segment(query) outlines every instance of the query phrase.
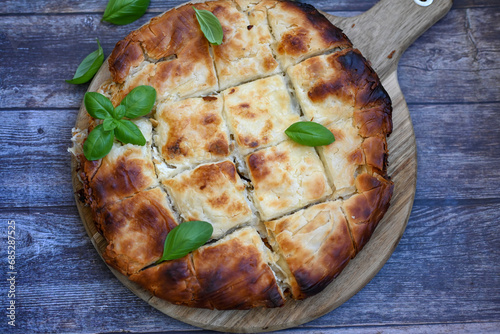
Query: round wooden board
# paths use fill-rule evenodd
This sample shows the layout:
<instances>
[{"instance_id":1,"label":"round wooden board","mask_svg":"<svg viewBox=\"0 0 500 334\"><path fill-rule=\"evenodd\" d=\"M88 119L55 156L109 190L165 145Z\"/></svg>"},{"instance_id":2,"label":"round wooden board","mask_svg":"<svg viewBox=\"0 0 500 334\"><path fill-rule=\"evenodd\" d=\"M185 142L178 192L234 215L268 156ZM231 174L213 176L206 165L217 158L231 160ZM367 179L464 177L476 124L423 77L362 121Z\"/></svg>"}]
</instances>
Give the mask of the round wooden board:
<instances>
[{"instance_id":1,"label":"round wooden board","mask_svg":"<svg viewBox=\"0 0 500 334\"><path fill-rule=\"evenodd\" d=\"M349 18L342 18L325 15L335 24L342 28L353 42L373 64L393 102L393 118L394 130L388 141L389 153L389 167L388 172L395 184L391 206L364 249L354 258L337 278L322 293L302 301L288 300L284 307L272 309L259 308L245 311L222 311L191 308L174 305L153 296L147 291L110 267L110 269L125 286L152 306L169 316L189 324L206 329L230 332L255 332L270 331L293 327L315 319L337 308L364 287L379 271L394 251L405 229L411 210L415 193L417 173L416 143L409 111L398 83L396 69L399 58L407 46L448 11L452 0L442 0L439 8L427 7L433 10L432 15L410 5L399 6L397 0L383 0L368 12L357 17ZM82 187L76 172L76 160L72 158L72 173L76 202L80 215L87 232L100 255L106 246L106 242L97 230L89 207L83 205L79 200L77 195ZM404 28L404 38L394 41L388 40L384 43L379 43L377 48L372 47L370 35L365 32L377 33L377 29L390 26L399 20L414 20L414 25ZM110 77L106 60L89 87L88 91L96 91L99 86ZM75 127L86 128L88 123L88 116L82 103ZM389 57L380 54L394 47L395 52ZM392 15L388 18L384 17L388 11ZM384 38L384 30L378 30ZM389 33L385 32L389 40Z\"/></svg>"}]
</instances>

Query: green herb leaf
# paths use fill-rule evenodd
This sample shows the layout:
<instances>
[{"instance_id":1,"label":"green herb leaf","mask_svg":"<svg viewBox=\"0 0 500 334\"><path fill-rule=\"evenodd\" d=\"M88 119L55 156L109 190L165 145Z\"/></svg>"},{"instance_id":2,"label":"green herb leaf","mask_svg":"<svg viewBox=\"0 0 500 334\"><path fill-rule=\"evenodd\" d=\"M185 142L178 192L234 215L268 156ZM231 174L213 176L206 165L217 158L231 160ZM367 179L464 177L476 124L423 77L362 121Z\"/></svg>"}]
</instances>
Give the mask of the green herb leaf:
<instances>
[{"instance_id":1,"label":"green herb leaf","mask_svg":"<svg viewBox=\"0 0 500 334\"><path fill-rule=\"evenodd\" d=\"M147 143L142 133L139 128L135 124L128 120L122 119L123 120L115 121L117 127L114 129L114 133L117 139L126 144L130 143L133 144L143 146Z\"/></svg>"},{"instance_id":2,"label":"green herb leaf","mask_svg":"<svg viewBox=\"0 0 500 334\"><path fill-rule=\"evenodd\" d=\"M123 25L131 23L143 16L149 6L150 0L110 0L104 12L102 20L118 25Z\"/></svg>"},{"instance_id":3,"label":"green herb leaf","mask_svg":"<svg viewBox=\"0 0 500 334\"><path fill-rule=\"evenodd\" d=\"M118 105L114 110L114 116L113 116L116 120L120 120L121 119L125 116L126 110L125 106L121 105Z\"/></svg>"},{"instance_id":4,"label":"green herb leaf","mask_svg":"<svg viewBox=\"0 0 500 334\"><path fill-rule=\"evenodd\" d=\"M180 224L170 231L168 234L164 244L164 251L161 259L156 263L161 263L161 262L180 258L186 255L190 252L197 249L208 241L213 232L213 228L210 223L202 221L189 221Z\"/></svg>"},{"instance_id":5,"label":"green herb leaf","mask_svg":"<svg viewBox=\"0 0 500 334\"><path fill-rule=\"evenodd\" d=\"M101 94L96 92L87 92L84 97L84 104L88 112L92 117L105 120L104 119L112 117L113 112L114 108L111 102L108 98Z\"/></svg>"},{"instance_id":6,"label":"green herb leaf","mask_svg":"<svg viewBox=\"0 0 500 334\"><path fill-rule=\"evenodd\" d=\"M103 125L101 124L95 128L91 131L84 143L83 148L84 154L87 159L91 161L100 159L107 155L110 151L113 145L113 137L114 139L113 131L105 131Z\"/></svg>"},{"instance_id":7,"label":"green herb leaf","mask_svg":"<svg viewBox=\"0 0 500 334\"><path fill-rule=\"evenodd\" d=\"M108 118L104 120L103 124L102 124L105 131L111 131L115 129L117 125L116 123L117 123L115 119L111 118Z\"/></svg>"},{"instance_id":8,"label":"green herb leaf","mask_svg":"<svg viewBox=\"0 0 500 334\"><path fill-rule=\"evenodd\" d=\"M121 101L121 105L125 107L126 111L125 116L132 119L138 117L143 116L149 113L153 107L156 99L156 91L153 87L149 86L142 85L135 88Z\"/></svg>"},{"instance_id":9,"label":"green herb leaf","mask_svg":"<svg viewBox=\"0 0 500 334\"><path fill-rule=\"evenodd\" d=\"M74 84L80 84L85 83L92 79L103 63L104 57L103 50L98 40L97 39L98 49L91 53L82 61L78 67L74 76L72 80L66 80L67 83Z\"/></svg>"},{"instance_id":10,"label":"green herb leaf","mask_svg":"<svg viewBox=\"0 0 500 334\"><path fill-rule=\"evenodd\" d=\"M298 143L303 145L310 146L319 146L328 145L334 142L335 138L332 132L322 125L318 123L306 121L298 122L291 125L285 132L289 138Z\"/></svg>"},{"instance_id":11,"label":"green herb leaf","mask_svg":"<svg viewBox=\"0 0 500 334\"><path fill-rule=\"evenodd\" d=\"M200 27L205 36L210 43L218 45L222 44L223 38L223 30L219 20L214 14L209 11L205 10L199 10L193 7L197 19L200 25Z\"/></svg>"}]
</instances>

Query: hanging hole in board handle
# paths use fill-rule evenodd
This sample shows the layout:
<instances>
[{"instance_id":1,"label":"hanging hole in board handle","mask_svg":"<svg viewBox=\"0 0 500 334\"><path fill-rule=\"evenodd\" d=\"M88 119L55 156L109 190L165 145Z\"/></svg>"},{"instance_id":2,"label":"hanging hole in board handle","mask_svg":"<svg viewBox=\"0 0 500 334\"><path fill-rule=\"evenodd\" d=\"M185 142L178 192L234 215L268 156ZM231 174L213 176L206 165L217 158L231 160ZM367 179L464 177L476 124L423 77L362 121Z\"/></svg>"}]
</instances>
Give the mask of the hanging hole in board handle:
<instances>
[{"instance_id":1,"label":"hanging hole in board handle","mask_svg":"<svg viewBox=\"0 0 500 334\"><path fill-rule=\"evenodd\" d=\"M415 3L420 6L426 7L432 4L433 0L414 0Z\"/></svg>"}]
</instances>

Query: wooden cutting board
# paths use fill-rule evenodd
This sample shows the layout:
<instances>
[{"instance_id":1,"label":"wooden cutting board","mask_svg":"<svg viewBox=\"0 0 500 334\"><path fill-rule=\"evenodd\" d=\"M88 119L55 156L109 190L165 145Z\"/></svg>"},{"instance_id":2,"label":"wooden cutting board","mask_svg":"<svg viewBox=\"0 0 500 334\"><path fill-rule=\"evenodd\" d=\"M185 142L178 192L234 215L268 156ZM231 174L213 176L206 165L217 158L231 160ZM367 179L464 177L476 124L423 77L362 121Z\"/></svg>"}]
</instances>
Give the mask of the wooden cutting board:
<instances>
[{"instance_id":1,"label":"wooden cutting board","mask_svg":"<svg viewBox=\"0 0 500 334\"><path fill-rule=\"evenodd\" d=\"M276 309L256 309L245 311L224 311L197 309L173 305L157 298L116 271L110 268L120 281L138 296L165 314L192 325L207 329L231 332L259 332L276 330L293 327L317 318L341 305L359 291L373 278L386 262L396 247L405 229L411 210L415 193L417 173L416 143L409 111L397 80L397 64L402 54L413 41L447 13L451 7L453 0L381 0L373 8L359 16L348 18L335 17L325 14L332 22L343 30L353 43L372 64L393 102L393 118L394 130L388 141L389 153L389 167L388 172L395 184L394 193L390 208L374 233L370 241L345 269L322 293L302 301L289 300L284 307ZM90 210L81 203L75 195L77 205L86 230L100 255L107 243L98 232L92 219ZM89 86L89 91L94 91L110 76L106 61ZM85 128L88 121L83 105L78 115L76 127ZM76 195L82 187L75 173L76 160L72 159L73 184Z\"/></svg>"}]
</instances>

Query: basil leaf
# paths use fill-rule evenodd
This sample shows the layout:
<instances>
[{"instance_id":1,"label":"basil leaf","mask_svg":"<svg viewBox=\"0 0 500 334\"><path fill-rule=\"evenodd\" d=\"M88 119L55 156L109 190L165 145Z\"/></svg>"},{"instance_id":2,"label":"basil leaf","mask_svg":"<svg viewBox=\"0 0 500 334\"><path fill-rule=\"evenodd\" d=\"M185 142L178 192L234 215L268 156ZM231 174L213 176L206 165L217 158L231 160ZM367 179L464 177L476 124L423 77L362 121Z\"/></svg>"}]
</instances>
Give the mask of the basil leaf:
<instances>
[{"instance_id":1,"label":"basil leaf","mask_svg":"<svg viewBox=\"0 0 500 334\"><path fill-rule=\"evenodd\" d=\"M104 125L100 124L90 132L83 146L84 155L87 159L91 161L100 159L107 155L110 151L113 145L113 137L114 139L113 131L105 131L103 126Z\"/></svg>"},{"instance_id":2,"label":"basil leaf","mask_svg":"<svg viewBox=\"0 0 500 334\"><path fill-rule=\"evenodd\" d=\"M189 221L180 224L170 231L168 234L164 244L164 251L160 260L156 262L157 264L161 262L180 258L186 255L190 252L197 249L209 240L213 232L213 228L210 223L202 221Z\"/></svg>"},{"instance_id":3,"label":"basil leaf","mask_svg":"<svg viewBox=\"0 0 500 334\"><path fill-rule=\"evenodd\" d=\"M95 92L87 92L84 97L84 104L88 112L92 117L105 120L104 119L112 117L114 109L113 105L109 99L103 95L99 93Z\"/></svg>"},{"instance_id":4,"label":"basil leaf","mask_svg":"<svg viewBox=\"0 0 500 334\"><path fill-rule=\"evenodd\" d=\"M106 131L110 131L115 129L117 125L115 120L112 118L108 118L106 119L105 119L102 125L103 125L103 129Z\"/></svg>"},{"instance_id":5,"label":"basil leaf","mask_svg":"<svg viewBox=\"0 0 500 334\"><path fill-rule=\"evenodd\" d=\"M117 120L119 120L123 118L125 116L126 110L125 106L121 105L119 105L114 109L114 113L113 117Z\"/></svg>"},{"instance_id":6,"label":"basil leaf","mask_svg":"<svg viewBox=\"0 0 500 334\"><path fill-rule=\"evenodd\" d=\"M123 25L131 23L143 16L149 6L150 0L110 0L104 12L102 20L118 25Z\"/></svg>"},{"instance_id":7,"label":"basil leaf","mask_svg":"<svg viewBox=\"0 0 500 334\"><path fill-rule=\"evenodd\" d=\"M122 100L121 105L126 108L125 116L129 118L135 118L146 115L150 112L153 107L156 100L156 91L153 87L149 86L142 85L135 88Z\"/></svg>"},{"instance_id":8,"label":"basil leaf","mask_svg":"<svg viewBox=\"0 0 500 334\"><path fill-rule=\"evenodd\" d=\"M318 123L306 121L298 122L293 124L285 130L285 132L289 138L298 143L303 145L310 146L317 146L328 145L334 142L335 138L332 132L322 125Z\"/></svg>"},{"instance_id":9,"label":"basil leaf","mask_svg":"<svg viewBox=\"0 0 500 334\"><path fill-rule=\"evenodd\" d=\"M122 119L116 121L116 127L114 130L115 137L122 142L126 144L130 143L133 144L143 146L147 143L142 133L138 127L133 123L131 121Z\"/></svg>"},{"instance_id":10,"label":"basil leaf","mask_svg":"<svg viewBox=\"0 0 500 334\"><path fill-rule=\"evenodd\" d=\"M222 44L223 38L223 30L219 20L214 14L209 11L205 10L199 10L193 7L197 19L200 25L200 27L205 36L210 43L218 45Z\"/></svg>"},{"instance_id":11,"label":"basil leaf","mask_svg":"<svg viewBox=\"0 0 500 334\"><path fill-rule=\"evenodd\" d=\"M104 59L103 50L97 38L98 49L90 54L82 61L78 67L74 76L72 80L66 80L67 83L74 84L80 84L85 83L92 79L103 63Z\"/></svg>"}]
</instances>

